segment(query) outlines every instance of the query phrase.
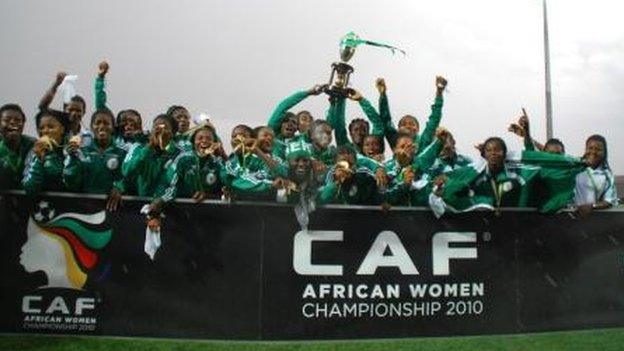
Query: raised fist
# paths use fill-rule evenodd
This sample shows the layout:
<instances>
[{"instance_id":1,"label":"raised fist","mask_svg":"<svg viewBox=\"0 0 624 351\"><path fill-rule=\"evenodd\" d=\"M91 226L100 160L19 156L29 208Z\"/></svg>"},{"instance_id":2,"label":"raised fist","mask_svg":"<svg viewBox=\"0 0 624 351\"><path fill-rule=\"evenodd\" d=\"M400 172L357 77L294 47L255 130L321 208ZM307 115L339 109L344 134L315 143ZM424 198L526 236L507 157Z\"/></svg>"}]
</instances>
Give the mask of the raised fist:
<instances>
[{"instance_id":1,"label":"raised fist","mask_svg":"<svg viewBox=\"0 0 624 351\"><path fill-rule=\"evenodd\" d=\"M99 63L98 70L98 74L100 77L104 77L107 73L109 69L109 65L107 61L103 61Z\"/></svg>"},{"instance_id":2,"label":"raised fist","mask_svg":"<svg viewBox=\"0 0 624 351\"><path fill-rule=\"evenodd\" d=\"M55 86L59 86L63 81L67 75L67 73L62 71L57 73L55 81Z\"/></svg>"},{"instance_id":3,"label":"raised fist","mask_svg":"<svg viewBox=\"0 0 624 351\"><path fill-rule=\"evenodd\" d=\"M446 128L442 127L438 127L436 130L435 135L440 141L444 142L449 136L449 132Z\"/></svg>"},{"instance_id":4,"label":"raised fist","mask_svg":"<svg viewBox=\"0 0 624 351\"><path fill-rule=\"evenodd\" d=\"M448 83L448 82L444 77L440 76L436 76L436 85L437 89L441 91L445 89Z\"/></svg>"},{"instance_id":5,"label":"raised fist","mask_svg":"<svg viewBox=\"0 0 624 351\"><path fill-rule=\"evenodd\" d=\"M387 87L384 78L380 78L377 78L375 82L375 85L380 95L386 93L387 89Z\"/></svg>"}]
</instances>

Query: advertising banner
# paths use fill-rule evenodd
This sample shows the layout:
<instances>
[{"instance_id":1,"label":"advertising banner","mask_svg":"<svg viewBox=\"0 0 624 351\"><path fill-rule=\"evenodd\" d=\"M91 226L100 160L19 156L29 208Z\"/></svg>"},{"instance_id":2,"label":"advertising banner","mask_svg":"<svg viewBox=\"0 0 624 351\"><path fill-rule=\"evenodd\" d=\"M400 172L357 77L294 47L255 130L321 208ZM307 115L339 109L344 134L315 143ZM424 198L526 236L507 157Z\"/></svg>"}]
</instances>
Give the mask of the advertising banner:
<instances>
[{"instance_id":1,"label":"advertising banner","mask_svg":"<svg viewBox=\"0 0 624 351\"><path fill-rule=\"evenodd\" d=\"M104 212L104 197L69 194L50 194L32 200L19 193L3 193L0 199L0 261L0 306L4 316L0 321L0 332L76 334L246 340L331 339L469 335L587 328L624 325L624 214L619 209L595 213L588 219L580 219L569 213L545 216L529 210L507 210L500 213L478 212L435 218L429 210L400 208L383 211L377 207L325 206L312 213L308 230L301 229L291 206L266 203L225 203L216 201L197 204L182 199L168 206L160 235L161 244L152 260L146 253L146 220L140 211L146 199L126 198L121 209L113 213Z\"/></svg>"}]
</instances>

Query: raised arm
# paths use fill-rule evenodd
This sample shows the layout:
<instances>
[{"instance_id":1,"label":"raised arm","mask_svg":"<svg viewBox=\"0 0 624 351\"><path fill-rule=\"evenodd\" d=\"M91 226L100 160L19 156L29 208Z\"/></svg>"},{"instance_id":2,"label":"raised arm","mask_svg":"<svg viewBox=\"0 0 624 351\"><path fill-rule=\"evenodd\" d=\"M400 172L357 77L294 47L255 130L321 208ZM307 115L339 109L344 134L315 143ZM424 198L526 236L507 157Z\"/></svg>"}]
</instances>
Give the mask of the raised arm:
<instances>
[{"instance_id":1,"label":"raised arm","mask_svg":"<svg viewBox=\"0 0 624 351\"><path fill-rule=\"evenodd\" d=\"M436 136L432 142L414 158L414 165L421 173L425 173L432 167L448 137L450 136L447 130L443 128L439 128L436 132Z\"/></svg>"},{"instance_id":2,"label":"raised arm","mask_svg":"<svg viewBox=\"0 0 624 351\"><path fill-rule=\"evenodd\" d=\"M109 65L106 61L102 61L98 67L98 74L95 81L94 88L95 106L96 110L107 108L107 95L105 89L105 77L109 69Z\"/></svg>"},{"instance_id":3,"label":"raised arm","mask_svg":"<svg viewBox=\"0 0 624 351\"><path fill-rule=\"evenodd\" d=\"M349 143L348 134L347 134L345 117L346 103L346 98L331 98L330 101L330 106L327 112L326 120L334 130L335 135L336 139L336 144L339 146L345 145Z\"/></svg>"},{"instance_id":4,"label":"raised arm","mask_svg":"<svg viewBox=\"0 0 624 351\"><path fill-rule=\"evenodd\" d=\"M276 135L280 133L280 129L283 118L286 112L309 96L312 95L319 95L322 91L320 85L317 85L307 90L299 91L289 96L280 102L276 107L270 117L267 124L276 134Z\"/></svg>"},{"instance_id":5,"label":"raised arm","mask_svg":"<svg viewBox=\"0 0 624 351\"><path fill-rule=\"evenodd\" d=\"M347 97L352 100L358 102L363 111L372 125L372 129L371 134L380 137L384 137L384 125L379 114L368 100L362 96L360 92L356 90L352 90L351 94Z\"/></svg>"},{"instance_id":6,"label":"raised arm","mask_svg":"<svg viewBox=\"0 0 624 351\"><path fill-rule=\"evenodd\" d=\"M442 115L443 101L443 93L447 85L447 81L444 77L438 76L436 78L436 95L434 103L431 107L431 113L429 117L424 130L418 140L418 147L419 153L430 144L433 140L436 130L440 123Z\"/></svg>"},{"instance_id":7,"label":"raised arm","mask_svg":"<svg viewBox=\"0 0 624 351\"><path fill-rule=\"evenodd\" d=\"M61 84L67 74L64 72L58 72L56 76L55 80L52 85L45 93L41 99L38 106L39 110L44 110L48 109L53 100L55 95L58 88Z\"/></svg>"},{"instance_id":8,"label":"raised arm","mask_svg":"<svg viewBox=\"0 0 624 351\"><path fill-rule=\"evenodd\" d=\"M398 132L393 123L389 106L389 102L387 94L387 87L384 78L378 78L375 83L377 89L379 93L379 97L378 106L380 118L382 121L384 128L384 135L392 149L396 145L396 141L398 137Z\"/></svg>"}]
</instances>

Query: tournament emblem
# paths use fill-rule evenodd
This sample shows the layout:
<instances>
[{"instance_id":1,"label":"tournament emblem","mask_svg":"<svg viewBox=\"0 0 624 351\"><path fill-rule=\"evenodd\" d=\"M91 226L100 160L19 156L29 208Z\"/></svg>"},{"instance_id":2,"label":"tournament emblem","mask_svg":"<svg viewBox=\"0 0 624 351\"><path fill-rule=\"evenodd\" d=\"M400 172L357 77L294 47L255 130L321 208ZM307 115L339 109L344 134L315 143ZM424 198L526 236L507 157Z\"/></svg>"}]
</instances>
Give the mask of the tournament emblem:
<instances>
[{"instance_id":1,"label":"tournament emblem","mask_svg":"<svg viewBox=\"0 0 624 351\"><path fill-rule=\"evenodd\" d=\"M66 288L78 290L82 290L87 280L88 274L95 269L100 258L100 251L109 243L112 237L112 232L106 223L106 211L90 214L66 213L55 216L55 211L48 202L42 201L35 207L35 211L29 219L27 229L27 240L21 249L20 263L28 273L43 271L47 278L47 284L39 288Z\"/></svg>"},{"instance_id":2,"label":"tournament emblem","mask_svg":"<svg viewBox=\"0 0 624 351\"><path fill-rule=\"evenodd\" d=\"M119 164L118 158L114 157L110 158L109 158L106 163L108 169L110 170L114 170L118 168Z\"/></svg>"},{"instance_id":3,"label":"tournament emblem","mask_svg":"<svg viewBox=\"0 0 624 351\"><path fill-rule=\"evenodd\" d=\"M206 175L205 180L208 185L212 185L216 182L217 178L215 174L216 173L211 172Z\"/></svg>"},{"instance_id":4,"label":"tournament emblem","mask_svg":"<svg viewBox=\"0 0 624 351\"><path fill-rule=\"evenodd\" d=\"M352 197L356 195L358 190L358 189L357 185L353 185L350 189L348 193L350 197L351 195Z\"/></svg>"}]
</instances>

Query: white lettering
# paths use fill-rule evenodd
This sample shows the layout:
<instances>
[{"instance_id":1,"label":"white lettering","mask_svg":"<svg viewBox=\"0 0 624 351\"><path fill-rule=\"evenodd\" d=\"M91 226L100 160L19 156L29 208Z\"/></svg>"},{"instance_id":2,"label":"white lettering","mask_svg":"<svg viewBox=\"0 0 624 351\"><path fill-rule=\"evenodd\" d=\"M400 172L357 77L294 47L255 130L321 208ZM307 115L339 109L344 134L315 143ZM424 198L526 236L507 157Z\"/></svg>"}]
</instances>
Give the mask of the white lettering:
<instances>
[{"instance_id":1,"label":"white lettering","mask_svg":"<svg viewBox=\"0 0 624 351\"><path fill-rule=\"evenodd\" d=\"M301 275L321 275L338 276L342 275L343 269L342 265L316 265L312 264L312 243L315 241L343 241L343 231L298 231L294 237L293 260L294 271Z\"/></svg>"},{"instance_id":2,"label":"white lettering","mask_svg":"<svg viewBox=\"0 0 624 351\"><path fill-rule=\"evenodd\" d=\"M474 247L450 247L449 243L476 243L476 233L472 232L439 232L434 235L432 241L433 271L433 275L450 275L450 270L449 265L450 259L477 259L477 249Z\"/></svg>"},{"instance_id":3,"label":"white lettering","mask_svg":"<svg viewBox=\"0 0 624 351\"><path fill-rule=\"evenodd\" d=\"M22 302L22 312L25 313L41 313L41 309L32 307L31 303L37 301L41 301L43 297L39 296L24 296Z\"/></svg>"},{"instance_id":4,"label":"white lettering","mask_svg":"<svg viewBox=\"0 0 624 351\"><path fill-rule=\"evenodd\" d=\"M77 315L82 315L84 309L94 309L95 307L95 299L93 298L79 298L76 300L75 313Z\"/></svg>"},{"instance_id":5,"label":"white lettering","mask_svg":"<svg viewBox=\"0 0 624 351\"><path fill-rule=\"evenodd\" d=\"M68 308L65 302L61 296L58 296L54 298L45 312L47 314L51 314L56 312L60 312L63 314L68 314L70 313Z\"/></svg>"},{"instance_id":6,"label":"white lettering","mask_svg":"<svg viewBox=\"0 0 624 351\"><path fill-rule=\"evenodd\" d=\"M357 272L358 275L374 275L378 267L395 267L399 268L400 272L405 275L418 275L418 271L396 233L389 231L382 231L377 237L365 257ZM386 249L390 249L391 255L384 255Z\"/></svg>"}]
</instances>

